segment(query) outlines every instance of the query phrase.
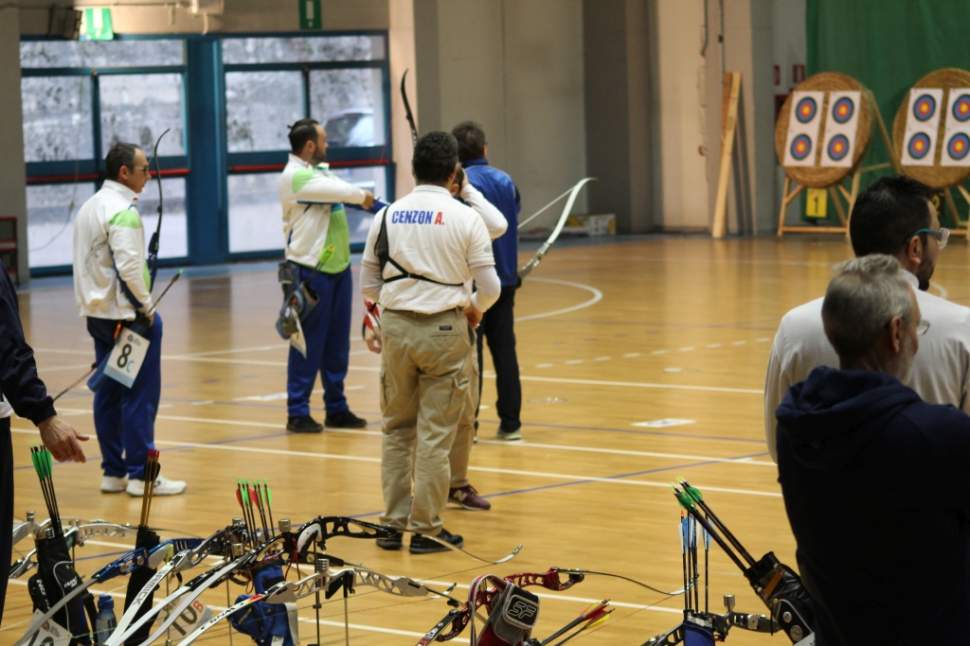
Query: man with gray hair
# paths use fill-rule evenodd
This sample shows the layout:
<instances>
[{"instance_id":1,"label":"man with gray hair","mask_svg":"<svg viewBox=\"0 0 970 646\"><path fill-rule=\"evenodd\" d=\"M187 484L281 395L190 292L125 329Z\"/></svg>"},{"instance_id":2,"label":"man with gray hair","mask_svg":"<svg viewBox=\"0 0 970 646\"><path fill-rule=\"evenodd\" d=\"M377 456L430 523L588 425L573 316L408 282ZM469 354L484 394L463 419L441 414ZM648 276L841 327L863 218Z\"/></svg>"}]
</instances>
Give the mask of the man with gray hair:
<instances>
[{"instance_id":1,"label":"man with gray hair","mask_svg":"<svg viewBox=\"0 0 970 646\"><path fill-rule=\"evenodd\" d=\"M903 382L912 368L921 337L929 327L907 276L894 257L875 253L842 264L829 284L821 310L825 334L837 353L840 369L821 366L789 390L777 412L779 476L788 517L796 539L798 568L816 607L816 645L901 644L966 644L965 618L970 615L970 468L970 417L951 406L928 404Z\"/></svg>"}]
</instances>

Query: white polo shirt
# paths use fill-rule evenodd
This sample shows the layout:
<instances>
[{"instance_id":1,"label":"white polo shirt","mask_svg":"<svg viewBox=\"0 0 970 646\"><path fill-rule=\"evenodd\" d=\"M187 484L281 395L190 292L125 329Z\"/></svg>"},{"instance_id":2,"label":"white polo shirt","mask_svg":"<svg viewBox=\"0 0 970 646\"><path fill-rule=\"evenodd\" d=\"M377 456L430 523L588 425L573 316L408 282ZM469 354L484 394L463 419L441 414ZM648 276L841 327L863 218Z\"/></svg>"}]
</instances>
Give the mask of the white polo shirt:
<instances>
[{"instance_id":1,"label":"white polo shirt","mask_svg":"<svg viewBox=\"0 0 970 646\"><path fill-rule=\"evenodd\" d=\"M909 385L927 402L935 404L950 404L970 414L970 309L918 289L918 279L908 271L903 273L915 291L922 318L931 324L926 334L920 337ZM784 315L775 336L767 369L764 402L764 417L767 443L771 457L777 461L776 437L777 423L775 412L791 386L805 379L814 368L821 365L839 369L838 357L824 333L821 314L823 298L819 298L794 308Z\"/></svg>"},{"instance_id":2,"label":"white polo shirt","mask_svg":"<svg viewBox=\"0 0 970 646\"><path fill-rule=\"evenodd\" d=\"M375 246L381 224L385 219L390 257L408 271L449 285L443 285L411 278L386 282L401 272L388 262L383 270L379 301L384 308L430 314L468 306L471 301L471 282L474 269L494 266L494 257L488 231L479 213L454 199L446 188L433 185L419 185L408 195L392 204L374 219L370 228L362 260L364 270L379 272L379 261L375 252Z\"/></svg>"}]
</instances>

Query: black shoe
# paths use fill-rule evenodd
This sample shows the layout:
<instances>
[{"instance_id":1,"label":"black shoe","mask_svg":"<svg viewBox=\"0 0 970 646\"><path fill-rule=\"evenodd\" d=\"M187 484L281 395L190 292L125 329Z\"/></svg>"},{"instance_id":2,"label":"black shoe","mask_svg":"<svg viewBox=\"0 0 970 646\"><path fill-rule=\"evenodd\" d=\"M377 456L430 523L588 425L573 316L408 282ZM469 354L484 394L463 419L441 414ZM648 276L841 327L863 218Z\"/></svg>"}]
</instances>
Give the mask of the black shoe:
<instances>
[{"instance_id":1,"label":"black shoe","mask_svg":"<svg viewBox=\"0 0 970 646\"><path fill-rule=\"evenodd\" d=\"M327 414L324 424L328 427L338 428L359 429L365 428L367 424L366 420L358 417L350 411L346 410L338 413L331 414Z\"/></svg>"},{"instance_id":2,"label":"black shoe","mask_svg":"<svg viewBox=\"0 0 970 646\"><path fill-rule=\"evenodd\" d=\"M287 424L287 431L295 433L320 433L324 430L322 425L310 416L289 416Z\"/></svg>"},{"instance_id":3,"label":"black shoe","mask_svg":"<svg viewBox=\"0 0 970 646\"><path fill-rule=\"evenodd\" d=\"M378 547L387 550L400 550L402 547L402 540L403 534L401 531L391 530L392 533L378 537L376 540Z\"/></svg>"},{"instance_id":4,"label":"black shoe","mask_svg":"<svg viewBox=\"0 0 970 646\"><path fill-rule=\"evenodd\" d=\"M420 535L416 535L412 537L409 550L411 554L422 554L440 552L449 550L449 548L430 538ZM434 538L448 543L459 548L463 546L463 536L452 534L442 527L441 532Z\"/></svg>"}]
</instances>

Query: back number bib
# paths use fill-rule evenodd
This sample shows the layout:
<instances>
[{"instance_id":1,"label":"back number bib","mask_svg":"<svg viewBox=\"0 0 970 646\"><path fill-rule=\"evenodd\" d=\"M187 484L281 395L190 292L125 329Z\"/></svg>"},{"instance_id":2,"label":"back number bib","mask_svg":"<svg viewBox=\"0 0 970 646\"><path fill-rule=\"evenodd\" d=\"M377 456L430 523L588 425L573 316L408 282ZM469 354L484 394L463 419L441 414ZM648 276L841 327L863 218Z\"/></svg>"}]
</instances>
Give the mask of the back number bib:
<instances>
[{"instance_id":1,"label":"back number bib","mask_svg":"<svg viewBox=\"0 0 970 646\"><path fill-rule=\"evenodd\" d=\"M132 330L125 328L119 336L110 354L104 370L104 374L125 386L131 388L141 368L150 345L150 341Z\"/></svg>"}]
</instances>

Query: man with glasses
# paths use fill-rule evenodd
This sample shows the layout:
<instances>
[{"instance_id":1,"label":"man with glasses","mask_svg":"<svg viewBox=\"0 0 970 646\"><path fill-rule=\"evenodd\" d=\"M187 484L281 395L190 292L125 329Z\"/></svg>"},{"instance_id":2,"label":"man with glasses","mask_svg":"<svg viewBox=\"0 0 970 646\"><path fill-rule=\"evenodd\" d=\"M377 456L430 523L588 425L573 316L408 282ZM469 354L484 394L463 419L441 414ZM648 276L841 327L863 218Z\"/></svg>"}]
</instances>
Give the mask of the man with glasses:
<instances>
[{"instance_id":1,"label":"man with glasses","mask_svg":"<svg viewBox=\"0 0 970 646\"><path fill-rule=\"evenodd\" d=\"M904 176L882 177L858 197L851 214L850 231L854 253L858 258L875 253L891 255L897 259L914 288L919 306L929 327L911 374L904 382L911 387L927 402L952 405L970 413L970 309L930 294L928 290L938 257L948 240L950 231L941 227L934 192L924 185ZM777 460L775 411L790 386L804 379L817 366L837 367L837 357L823 330L821 317L822 299L817 299L794 308L784 315L776 333L767 368L764 404L764 415L768 448L773 458Z\"/></svg>"},{"instance_id":2,"label":"man with glasses","mask_svg":"<svg viewBox=\"0 0 970 646\"><path fill-rule=\"evenodd\" d=\"M966 464L970 461L970 417L953 407L927 403L903 383L916 368L937 324L927 327L924 310L910 276L891 255L871 254L843 263L829 285L821 307L822 328L838 356L838 369L824 366L814 369L805 381L791 387L778 411L778 469L786 510L797 544L798 569L815 608L815 643L821 646L846 646L864 644L966 644L966 619L970 612L970 504L965 493L970 485Z\"/></svg>"},{"instance_id":3,"label":"man with glasses","mask_svg":"<svg viewBox=\"0 0 970 646\"><path fill-rule=\"evenodd\" d=\"M150 176L148 159L142 149L130 143L118 143L112 146L105 159L107 178L99 191L82 205L75 218L73 271L76 302L94 341L97 364L110 354L125 328L135 328L150 342L136 377L130 387L107 377L99 379L94 398L94 422L102 456L101 492L142 496L145 488L144 469L148 450L154 449L154 425L160 400L162 319L154 309L143 225L137 210L137 200ZM154 485L154 495L176 495L184 492L187 483L159 476Z\"/></svg>"}]
</instances>

